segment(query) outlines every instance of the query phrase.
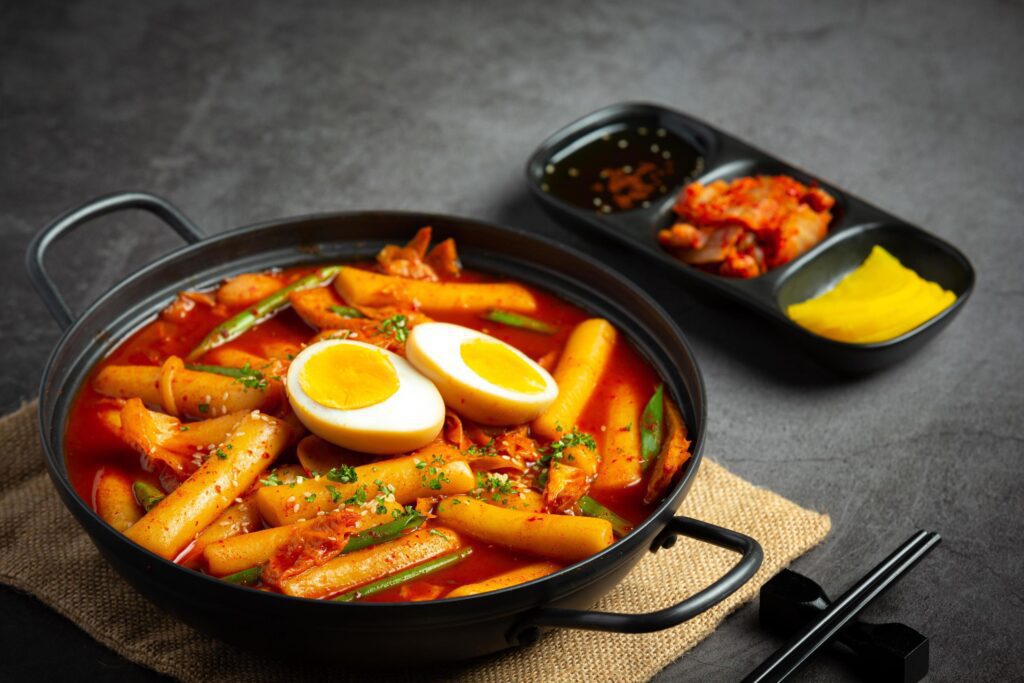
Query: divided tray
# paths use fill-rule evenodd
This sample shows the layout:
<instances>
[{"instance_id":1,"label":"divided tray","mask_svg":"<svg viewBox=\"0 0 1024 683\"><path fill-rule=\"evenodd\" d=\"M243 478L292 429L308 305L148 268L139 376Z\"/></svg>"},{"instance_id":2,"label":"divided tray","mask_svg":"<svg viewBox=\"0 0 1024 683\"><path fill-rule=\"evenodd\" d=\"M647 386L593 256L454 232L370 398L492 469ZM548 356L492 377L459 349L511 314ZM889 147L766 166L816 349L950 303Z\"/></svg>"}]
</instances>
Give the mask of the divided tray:
<instances>
[{"instance_id":1,"label":"divided tray","mask_svg":"<svg viewBox=\"0 0 1024 683\"><path fill-rule=\"evenodd\" d=\"M585 233L596 231L615 239L664 264L678 274L680 283L697 285L704 291L715 291L741 303L771 322L827 365L850 372L867 372L882 368L909 356L942 330L962 308L973 288L975 273L968 259L951 244L763 151L686 114L648 103L615 104L577 120L545 140L529 159L526 170L528 186L547 212L560 222ZM806 253L757 277L746 279L726 277L703 271L679 261L659 245L656 233L674 223L673 203L684 185L692 181L707 183L719 179L730 180L747 175L788 175L803 183L819 185L836 199L827 236ZM856 344L831 340L802 328L787 317L785 307L829 291L840 279L861 264L875 244L881 245L908 267L956 295L956 301L937 316L896 338L876 343ZM635 209L606 213L565 201L547 190L551 168L586 145L610 134L639 129L667 132L694 148L701 159L692 177L677 177L664 194Z\"/></svg>"}]
</instances>

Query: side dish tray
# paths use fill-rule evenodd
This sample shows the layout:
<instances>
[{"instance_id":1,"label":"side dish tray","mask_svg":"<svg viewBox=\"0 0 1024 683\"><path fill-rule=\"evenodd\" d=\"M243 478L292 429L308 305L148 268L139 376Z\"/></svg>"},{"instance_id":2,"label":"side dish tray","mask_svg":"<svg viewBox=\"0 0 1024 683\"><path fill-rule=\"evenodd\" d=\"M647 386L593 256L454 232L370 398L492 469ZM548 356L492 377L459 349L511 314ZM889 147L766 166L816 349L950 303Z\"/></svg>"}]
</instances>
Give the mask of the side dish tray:
<instances>
[{"instance_id":1,"label":"side dish tray","mask_svg":"<svg viewBox=\"0 0 1024 683\"><path fill-rule=\"evenodd\" d=\"M580 231L597 231L625 243L674 270L682 282L699 285L705 291L719 292L751 308L796 340L828 366L851 372L868 372L888 366L910 355L942 330L962 308L972 290L975 278L973 266L958 249L941 239L713 127L680 112L649 104L627 103L609 106L570 124L543 142L527 162L527 185L553 218ZM683 186L692 181L707 183L720 179L728 181L745 176L782 174L822 188L835 198L829 232L821 242L797 258L752 279L729 278L703 271L676 259L659 245L656 233L674 222L672 207ZM864 261L874 245L881 245L906 266L957 295L954 303L930 320L897 337L882 342L855 344L824 338L794 323L786 314L786 307L824 293ZM690 173L672 173L655 198L615 210L595 197L593 206L562 198L550 189L549 180L555 166L591 143L628 129L650 131L691 149L698 160Z\"/></svg>"}]
</instances>

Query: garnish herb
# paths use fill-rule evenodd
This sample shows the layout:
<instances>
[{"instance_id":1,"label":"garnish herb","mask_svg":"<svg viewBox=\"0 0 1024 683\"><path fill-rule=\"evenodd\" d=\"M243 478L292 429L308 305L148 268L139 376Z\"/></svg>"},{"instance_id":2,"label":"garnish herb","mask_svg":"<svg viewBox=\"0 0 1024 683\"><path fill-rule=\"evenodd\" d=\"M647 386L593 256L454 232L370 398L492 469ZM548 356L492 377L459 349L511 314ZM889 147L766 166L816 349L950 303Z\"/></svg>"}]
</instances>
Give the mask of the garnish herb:
<instances>
[{"instance_id":1,"label":"garnish herb","mask_svg":"<svg viewBox=\"0 0 1024 683\"><path fill-rule=\"evenodd\" d=\"M354 483L358 480L358 476L353 466L343 464L338 467L331 468L326 475L328 480L340 483Z\"/></svg>"},{"instance_id":2,"label":"garnish herb","mask_svg":"<svg viewBox=\"0 0 1024 683\"><path fill-rule=\"evenodd\" d=\"M189 429L190 428L186 425L180 425L179 427L179 431L182 432L188 431Z\"/></svg>"},{"instance_id":3,"label":"garnish herb","mask_svg":"<svg viewBox=\"0 0 1024 683\"><path fill-rule=\"evenodd\" d=\"M596 443L593 437L586 433L580 432L575 426L571 433L565 435L550 444L538 462L542 465L546 465L551 461L561 461L565 455L565 450L572 447L579 446L583 446L592 450L596 450ZM561 431L560 427L556 428Z\"/></svg>"},{"instance_id":4,"label":"garnish herb","mask_svg":"<svg viewBox=\"0 0 1024 683\"><path fill-rule=\"evenodd\" d=\"M484 319L508 326L531 331L547 335L552 335L558 333L558 328L544 322L516 313L498 309L493 309L483 316Z\"/></svg>"},{"instance_id":5,"label":"garnish herb","mask_svg":"<svg viewBox=\"0 0 1024 683\"><path fill-rule=\"evenodd\" d=\"M330 495L333 503L337 503L341 500L342 496L341 492L335 487L331 485L326 485L326 489Z\"/></svg>"},{"instance_id":6,"label":"garnish herb","mask_svg":"<svg viewBox=\"0 0 1024 683\"><path fill-rule=\"evenodd\" d=\"M259 480L263 486L278 486L283 485L284 482L281 481L277 472L275 471L270 474L267 478Z\"/></svg>"},{"instance_id":7,"label":"garnish herb","mask_svg":"<svg viewBox=\"0 0 1024 683\"><path fill-rule=\"evenodd\" d=\"M208 403L202 403L198 404L198 411L203 414L207 413L208 412L210 407Z\"/></svg>"},{"instance_id":8,"label":"garnish herb","mask_svg":"<svg viewBox=\"0 0 1024 683\"><path fill-rule=\"evenodd\" d=\"M227 455L222 449L218 448L215 452L215 455L220 459L227 459Z\"/></svg>"},{"instance_id":9,"label":"garnish herb","mask_svg":"<svg viewBox=\"0 0 1024 683\"><path fill-rule=\"evenodd\" d=\"M408 336L407 316L401 314L397 314L381 321L378 327L378 331L382 334L393 336L395 340L401 343L405 343Z\"/></svg>"},{"instance_id":10,"label":"garnish herb","mask_svg":"<svg viewBox=\"0 0 1024 683\"><path fill-rule=\"evenodd\" d=\"M515 493L515 486L509 478L507 474L481 473L476 473L477 487L486 491L492 491L496 494L503 494L507 495Z\"/></svg>"},{"instance_id":11,"label":"garnish herb","mask_svg":"<svg viewBox=\"0 0 1024 683\"><path fill-rule=\"evenodd\" d=\"M304 497L304 498L307 503L312 503L314 502L316 498L316 493L312 493Z\"/></svg>"},{"instance_id":12,"label":"garnish herb","mask_svg":"<svg viewBox=\"0 0 1024 683\"><path fill-rule=\"evenodd\" d=\"M350 504L361 505L367 501L367 495L366 486L364 485L358 489L354 495L344 501L346 505ZM332 497L333 499L333 492Z\"/></svg>"},{"instance_id":13,"label":"garnish herb","mask_svg":"<svg viewBox=\"0 0 1024 683\"><path fill-rule=\"evenodd\" d=\"M660 383L642 413L641 436L641 460L642 468L646 469L650 462L652 457L659 452L663 436L663 394L664 386Z\"/></svg>"}]
</instances>

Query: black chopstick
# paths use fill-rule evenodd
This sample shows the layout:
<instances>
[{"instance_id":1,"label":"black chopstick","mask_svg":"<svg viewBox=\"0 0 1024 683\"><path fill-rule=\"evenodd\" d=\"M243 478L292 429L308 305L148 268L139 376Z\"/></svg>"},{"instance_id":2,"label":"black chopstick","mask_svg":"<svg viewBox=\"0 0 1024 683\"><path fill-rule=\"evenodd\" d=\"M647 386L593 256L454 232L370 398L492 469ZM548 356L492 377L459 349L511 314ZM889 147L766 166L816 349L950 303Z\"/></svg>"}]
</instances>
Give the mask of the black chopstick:
<instances>
[{"instance_id":1,"label":"black chopstick","mask_svg":"<svg viewBox=\"0 0 1024 683\"><path fill-rule=\"evenodd\" d=\"M867 605L904 575L942 540L937 533L920 530L833 603L820 617L805 627L743 679L743 683L773 683L784 680L833 637Z\"/></svg>"}]
</instances>

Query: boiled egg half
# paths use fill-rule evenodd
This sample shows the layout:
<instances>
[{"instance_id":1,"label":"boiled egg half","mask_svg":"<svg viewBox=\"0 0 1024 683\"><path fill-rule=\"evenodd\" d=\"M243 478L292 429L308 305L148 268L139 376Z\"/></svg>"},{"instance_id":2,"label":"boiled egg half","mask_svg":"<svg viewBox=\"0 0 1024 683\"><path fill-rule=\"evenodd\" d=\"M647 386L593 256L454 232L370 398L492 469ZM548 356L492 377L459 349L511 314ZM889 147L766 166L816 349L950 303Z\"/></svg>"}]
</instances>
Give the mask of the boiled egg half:
<instances>
[{"instance_id":1,"label":"boiled egg half","mask_svg":"<svg viewBox=\"0 0 1024 683\"><path fill-rule=\"evenodd\" d=\"M487 425L511 425L529 422L544 412L557 399L558 387L552 376L538 364L513 346L479 331L448 323L431 322L418 324L410 332L406 346L406 358L437 386L447 405L468 418Z\"/></svg>"},{"instance_id":2,"label":"boiled egg half","mask_svg":"<svg viewBox=\"0 0 1024 683\"><path fill-rule=\"evenodd\" d=\"M294 358L287 373L286 386L291 407L304 425L313 433L331 443L357 451L376 454L404 453L426 445L438 435L444 423L445 407L438 389L406 360L391 352L369 344L347 340L324 340L308 346Z\"/></svg>"}]
</instances>

